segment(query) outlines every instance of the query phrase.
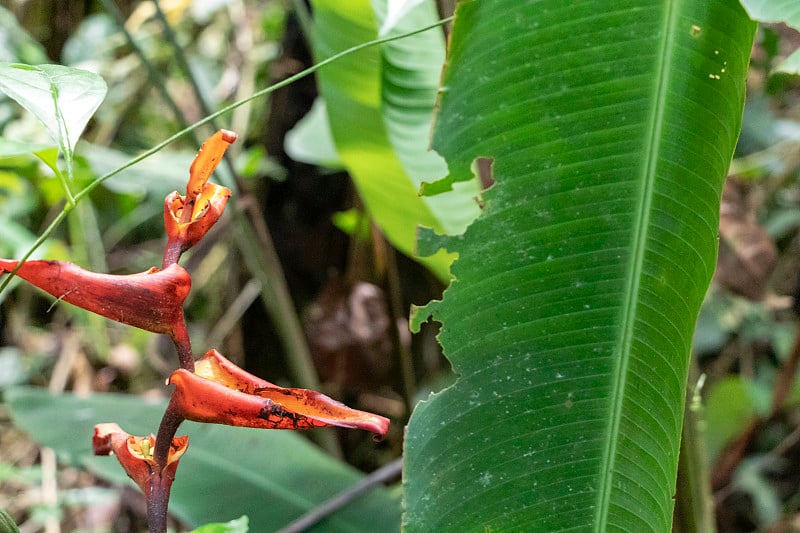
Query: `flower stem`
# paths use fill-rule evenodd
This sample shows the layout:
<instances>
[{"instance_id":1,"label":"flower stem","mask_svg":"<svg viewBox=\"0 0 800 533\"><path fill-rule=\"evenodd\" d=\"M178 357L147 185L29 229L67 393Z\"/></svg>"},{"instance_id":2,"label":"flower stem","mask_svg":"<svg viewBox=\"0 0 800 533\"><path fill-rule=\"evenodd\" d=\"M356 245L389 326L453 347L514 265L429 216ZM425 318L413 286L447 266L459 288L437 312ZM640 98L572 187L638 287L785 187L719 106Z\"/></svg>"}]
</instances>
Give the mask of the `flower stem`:
<instances>
[{"instance_id":1,"label":"flower stem","mask_svg":"<svg viewBox=\"0 0 800 533\"><path fill-rule=\"evenodd\" d=\"M172 401L170 401L159 426L158 432L156 436L155 447L153 454L153 458L156 463L160 476L168 464L169 453L173 439L181 423L185 420L182 414L179 413Z\"/></svg>"},{"instance_id":2,"label":"flower stem","mask_svg":"<svg viewBox=\"0 0 800 533\"><path fill-rule=\"evenodd\" d=\"M150 490L145 494L147 511L147 518L149 533L166 533L167 529L168 505L170 489L169 483L163 483L160 473L154 473L150 480ZM170 443L171 439L166 442Z\"/></svg>"},{"instance_id":3,"label":"flower stem","mask_svg":"<svg viewBox=\"0 0 800 533\"><path fill-rule=\"evenodd\" d=\"M180 367L194 373L194 357L188 332L186 327L185 320L182 320L174 326L171 336L177 352Z\"/></svg>"}]
</instances>

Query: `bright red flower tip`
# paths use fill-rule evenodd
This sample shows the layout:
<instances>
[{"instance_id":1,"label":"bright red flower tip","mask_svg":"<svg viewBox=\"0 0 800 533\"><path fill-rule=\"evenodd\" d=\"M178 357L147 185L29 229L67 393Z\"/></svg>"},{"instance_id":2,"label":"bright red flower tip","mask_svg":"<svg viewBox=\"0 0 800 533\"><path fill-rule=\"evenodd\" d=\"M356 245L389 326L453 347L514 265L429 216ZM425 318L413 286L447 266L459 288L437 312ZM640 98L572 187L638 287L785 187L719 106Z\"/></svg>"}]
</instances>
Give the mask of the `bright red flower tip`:
<instances>
[{"instance_id":1,"label":"bright red flower tip","mask_svg":"<svg viewBox=\"0 0 800 533\"><path fill-rule=\"evenodd\" d=\"M336 426L363 429L374 432L377 438L383 438L388 430L389 420L381 416L350 408L318 392L302 389L282 388L250 374L232 363L215 350L211 350L195 363L195 373L180 368L171 375L169 382L176 386L172 396L172 407L186 419L201 422L269 429L307 429L326 426Z\"/></svg>"},{"instance_id":2,"label":"bright red flower tip","mask_svg":"<svg viewBox=\"0 0 800 533\"><path fill-rule=\"evenodd\" d=\"M177 328L183 325L183 303L191 288L191 278L187 271L175 264L161 270L153 268L145 272L128 275L116 275L97 273L85 270L72 263L58 261L32 260L22 264L16 275L59 299L107 318L152 332L170 334ZM18 266L18 261L0 259L0 272L10 272Z\"/></svg>"},{"instance_id":3,"label":"bright red flower tip","mask_svg":"<svg viewBox=\"0 0 800 533\"><path fill-rule=\"evenodd\" d=\"M115 423L96 424L93 439L93 451L95 455L107 455L114 454L128 475L142 490L148 498L156 485L168 491L174 479L179 460L188 447L188 436L173 437L167 462L160 471L153 457L153 451L155 447L155 438L152 434L145 437L132 436L125 432Z\"/></svg>"}]
</instances>

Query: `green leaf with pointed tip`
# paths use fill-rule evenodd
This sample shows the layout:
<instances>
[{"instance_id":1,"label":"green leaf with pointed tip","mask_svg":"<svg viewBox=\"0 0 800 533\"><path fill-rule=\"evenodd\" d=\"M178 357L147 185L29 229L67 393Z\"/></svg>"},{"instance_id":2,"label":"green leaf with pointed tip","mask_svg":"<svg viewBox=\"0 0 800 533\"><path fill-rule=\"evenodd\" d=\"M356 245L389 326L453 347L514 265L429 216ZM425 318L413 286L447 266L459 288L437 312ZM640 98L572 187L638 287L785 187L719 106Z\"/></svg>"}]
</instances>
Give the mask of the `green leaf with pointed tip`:
<instances>
[{"instance_id":1,"label":"green leaf with pointed tip","mask_svg":"<svg viewBox=\"0 0 800 533\"><path fill-rule=\"evenodd\" d=\"M421 225L452 233L460 233L477 214L478 208L473 198L478 194L477 183L462 184L457 193L437 198L421 198L418 193L423 181L443 177L448 172L445 163L436 153L429 151L431 119L444 56L444 40L440 29L436 28L423 33L351 54L319 71L320 90L326 101L332 134L341 160L351 174L368 211L393 245L406 254L413 255L417 226ZM386 0L314 0L314 51L320 61L344 49L376 38L387 11ZM392 32L404 32L430 25L437 20L434 2L426 2L412 8L393 24ZM421 261L446 281L451 256L441 253Z\"/></svg>"},{"instance_id":2,"label":"green leaf with pointed tip","mask_svg":"<svg viewBox=\"0 0 800 533\"><path fill-rule=\"evenodd\" d=\"M58 65L42 65L34 66L15 63L0 63L0 89L34 115L44 125L50 136L59 147L68 162L72 160L75 146L87 123L105 97L107 90L106 84L100 76L84 70Z\"/></svg>"},{"instance_id":3,"label":"green leaf with pointed tip","mask_svg":"<svg viewBox=\"0 0 800 533\"><path fill-rule=\"evenodd\" d=\"M458 377L454 385L417 406L408 425L405 446L405 530L410 532L517 531L670 531L689 353L694 325L715 264L720 193L740 128L747 67L755 27L735 0L620 0L460 1L457 8L433 145L450 165L449 183L469 178L475 157L492 157L495 185L484 194L484 210L459 239L444 243L459 255L451 270L455 278L442 299L426 308L442 325L439 340Z\"/></svg>"},{"instance_id":4,"label":"green leaf with pointed tip","mask_svg":"<svg viewBox=\"0 0 800 533\"><path fill-rule=\"evenodd\" d=\"M252 531L276 531L338 493L356 484L362 476L351 468L331 458L301 437L291 432L262 430L203 424L185 423L178 433L190 435L189 449L182 458L171 494L170 509L178 518L193 526L238 518L247 514ZM167 404L129 395L111 394L95 394L88 398L79 398L71 394L51 395L46 390L28 387L14 387L5 391L4 397L16 425L28 433L40 444L53 448L61 460L84 466L104 478L117 483L129 483L124 471L113 457L96 457L92 455L91 444L94 424L115 421L126 431L135 435L154 434ZM357 533L377 527L381 531L397 531L401 514L398 500L381 487L370 492L321 522L313 531Z\"/></svg>"}]
</instances>

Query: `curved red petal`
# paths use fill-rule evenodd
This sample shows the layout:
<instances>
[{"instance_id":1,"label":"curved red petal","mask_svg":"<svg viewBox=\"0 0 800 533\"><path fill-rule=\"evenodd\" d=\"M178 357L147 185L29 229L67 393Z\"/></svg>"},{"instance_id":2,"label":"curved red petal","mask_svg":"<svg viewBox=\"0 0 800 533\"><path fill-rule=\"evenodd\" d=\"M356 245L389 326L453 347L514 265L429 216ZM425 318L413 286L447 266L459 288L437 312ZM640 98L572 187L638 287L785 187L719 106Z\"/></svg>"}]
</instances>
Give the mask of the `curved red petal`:
<instances>
[{"instance_id":1,"label":"curved red petal","mask_svg":"<svg viewBox=\"0 0 800 533\"><path fill-rule=\"evenodd\" d=\"M113 320L153 332L170 334L175 326L183 323L183 303L191 288L191 279L187 271L175 263L162 270L152 269L146 272L128 275L116 275L97 273L85 270L72 263L59 261L31 260L22 264L16 275L61 300ZM18 262L0 259L0 271L10 272L17 266Z\"/></svg>"},{"instance_id":2,"label":"curved red petal","mask_svg":"<svg viewBox=\"0 0 800 533\"><path fill-rule=\"evenodd\" d=\"M315 391L279 387L250 374L234 365L215 350L211 350L195 364L195 374L182 369L173 372L169 382L176 386L172 399L173 405L187 419L202 422L270 429L306 429L325 426L336 426L368 430L383 438L388 430L389 420L381 416L351 408Z\"/></svg>"},{"instance_id":3,"label":"curved red petal","mask_svg":"<svg viewBox=\"0 0 800 533\"><path fill-rule=\"evenodd\" d=\"M187 186L187 192L186 196L187 202L193 202L196 197L202 192L203 187L211 175L218 165L229 145L235 141L237 137L236 133L226 130L219 130L207 139L202 145L190 168L190 176Z\"/></svg>"}]
</instances>

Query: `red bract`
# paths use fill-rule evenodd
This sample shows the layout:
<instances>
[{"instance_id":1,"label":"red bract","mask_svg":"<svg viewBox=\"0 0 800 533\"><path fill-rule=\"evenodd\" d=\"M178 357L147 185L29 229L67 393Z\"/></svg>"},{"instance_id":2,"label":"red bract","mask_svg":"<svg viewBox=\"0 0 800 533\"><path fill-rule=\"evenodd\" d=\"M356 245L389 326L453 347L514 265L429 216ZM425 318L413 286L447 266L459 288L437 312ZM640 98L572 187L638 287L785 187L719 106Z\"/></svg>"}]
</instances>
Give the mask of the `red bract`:
<instances>
[{"instance_id":1,"label":"red bract","mask_svg":"<svg viewBox=\"0 0 800 533\"><path fill-rule=\"evenodd\" d=\"M98 455L107 455L114 454L128 475L142 490L148 498L157 486L168 491L173 481L180 457L184 454L188 446L188 436L173 437L167 462L163 467L159 467L153 457L153 451L155 447L155 438L152 434L145 437L132 436L125 432L115 423L96 424L93 440L93 454Z\"/></svg>"},{"instance_id":2,"label":"red bract","mask_svg":"<svg viewBox=\"0 0 800 533\"><path fill-rule=\"evenodd\" d=\"M389 420L381 416L350 408L320 393L304 389L282 388L250 374L232 363L215 350L211 350L195 363L195 373L180 368L171 375L169 382L175 385L170 407L188 420L237 426L270 429L305 429L327 426L335 426L364 429L375 433L377 438L383 438L388 430Z\"/></svg>"},{"instance_id":3,"label":"red bract","mask_svg":"<svg viewBox=\"0 0 800 533\"><path fill-rule=\"evenodd\" d=\"M175 331L184 327L183 303L191 288L191 278L183 268L175 264L161 270L154 268L142 273L127 275L102 274L85 270L72 263L58 261L32 260L21 265L16 275L61 300L113 320L149 331L173 335ZM18 261L0 259L0 272L10 272L17 267Z\"/></svg>"},{"instance_id":4,"label":"red bract","mask_svg":"<svg viewBox=\"0 0 800 533\"><path fill-rule=\"evenodd\" d=\"M227 188L207 181L219 163L229 145L237 139L236 133L225 130L219 130L204 142L190 168L190 177L184 197L176 191L166 197L164 207L164 223L168 238L163 261L163 266L176 262L181 254L196 244L219 219L232 192Z\"/></svg>"}]
</instances>

